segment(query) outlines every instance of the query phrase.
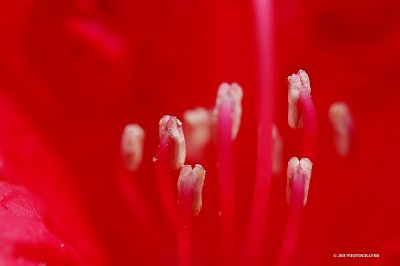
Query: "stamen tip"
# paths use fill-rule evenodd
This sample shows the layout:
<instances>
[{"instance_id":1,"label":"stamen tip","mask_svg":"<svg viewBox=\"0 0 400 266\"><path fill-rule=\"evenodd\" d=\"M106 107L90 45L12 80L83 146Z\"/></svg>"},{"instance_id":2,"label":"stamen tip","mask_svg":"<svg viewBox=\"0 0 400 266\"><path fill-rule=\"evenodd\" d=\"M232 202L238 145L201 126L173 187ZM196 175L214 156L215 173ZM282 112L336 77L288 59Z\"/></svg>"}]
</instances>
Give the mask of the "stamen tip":
<instances>
[{"instance_id":1,"label":"stamen tip","mask_svg":"<svg viewBox=\"0 0 400 266\"><path fill-rule=\"evenodd\" d=\"M288 164L287 173L287 183L286 194L288 203L290 203L290 200L292 191L292 187L294 179L295 178L303 177L304 181L304 195L303 206L305 206L307 202L309 188L313 164L312 163L308 158L302 158L300 161L297 157L293 157L289 160Z\"/></svg>"},{"instance_id":2,"label":"stamen tip","mask_svg":"<svg viewBox=\"0 0 400 266\"><path fill-rule=\"evenodd\" d=\"M185 140L182 127L182 124L180 120L173 116L165 115L160 119L159 126L159 136L161 141L172 141L173 145L173 155L171 159L171 166L176 169L181 168L185 161L186 157L186 149Z\"/></svg>"},{"instance_id":3,"label":"stamen tip","mask_svg":"<svg viewBox=\"0 0 400 266\"><path fill-rule=\"evenodd\" d=\"M297 74L292 74L288 79L288 123L291 128L303 128L302 118L297 106L301 91L305 88L310 94L311 92L310 80L307 73L303 70L299 70Z\"/></svg>"},{"instance_id":4,"label":"stamen tip","mask_svg":"<svg viewBox=\"0 0 400 266\"><path fill-rule=\"evenodd\" d=\"M238 133L240 127L242 112L242 105L243 91L240 85L234 82L230 85L226 83L222 83L218 89L216 101L216 105L214 110L214 114L218 117L220 107L224 104L230 104L231 106L232 125L232 139L235 139Z\"/></svg>"},{"instance_id":5,"label":"stamen tip","mask_svg":"<svg viewBox=\"0 0 400 266\"><path fill-rule=\"evenodd\" d=\"M202 206L202 191L204 183L205 177L205 172L204 168L197 163L193 169L190 165L186 165L182 166L178 180L177 186L178 192L178 197L179 201L185 200L183 195L183 191L185 190L187 196L187 193L191 193L193 197L192 207L193 215L196 216L199 214Z\"/></svg>"},{"instance_id":6,"label":"stamen tip","mask_svg":"<svg viewBox=\"0 0 400 266\"><path fill-rule=\"evenodd\" d=\"M200 107L190 110L186 110L183 116L184 122L184 130L186 142L187 155L189 159L198 160L202 158L203 151L205 147L209 142L211 138L212 132L212 117L210 113L207 109Z\"/></svg>"},{"instance_id":7,"label":"stamen tip","mask_svg":"<svg viewBox=\"0 0 400 266\"><path fill-rule=\"evenodd\" d=\"M200 165L196 164L193 170L193 173L195 177L195 184L193 198L193 215L198 216L200 212L202 205L202 192L204 184L206 172L204 168Z\"/></svg>"},{"instance_id":8,"label":"stamen tip","mask_svg":"<svg viewBox=\"0 0 400 266\"><path fill-rule=\"evenodd\" d=\"M132 171L136 171L140 164L142 160L143 154L143 150L145 133L143 129L137 124L129 124L125 126L122 136L121 143L121 151L125 166L127 170Z\"/></svg>"},{"instance_id":9,"label":"stamen tip","mask_svg":"<svg viewBox=\"0 0 400 266\"><path fill-rule=\"evenodd\" d=\"M353 119L349 108L347 104L343 102L338 102L331 105L329 109L329 117L334 130L335 138L335 146L337 151L339 155L345 157L349 153L351 142L352 133L351 131L354 126Z\"/></svg>"}]
</instances>

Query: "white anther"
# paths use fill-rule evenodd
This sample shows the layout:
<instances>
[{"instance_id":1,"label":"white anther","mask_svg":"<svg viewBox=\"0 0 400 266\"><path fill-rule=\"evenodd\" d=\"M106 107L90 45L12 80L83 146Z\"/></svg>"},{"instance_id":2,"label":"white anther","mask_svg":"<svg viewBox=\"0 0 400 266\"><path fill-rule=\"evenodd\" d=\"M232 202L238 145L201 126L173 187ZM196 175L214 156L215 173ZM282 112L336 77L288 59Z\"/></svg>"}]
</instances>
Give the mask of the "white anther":
<instances>
[{"instance_id":1,"label":"white anther","mask_svg":"<svg viewBox=\"0 0 400 266\"><path fill-rule=\"evenodd\" d=\"M186 151L185 140L182 127L182 123L176 117L165 115L160 119L159 126L159 133L160 141L171 141L173 146L173 154L171 160L171 166L176 169L180 169L185 161L186 155Z\"/></svg>"},{"instance_id":2,"label":"white anther","mask_svg":"<svg viewBox=\"0 0 400 266\"><path fill-rule=\"evenodd\" d=\"M300 77L301 83L303 87L308 89L309 93L311 93L311 89L310 80L308 74L303 70L299 70L297 75Z\"/></svg>"},{"instance_id":3,"label":"white anther","mask_svg":"<svg viewBox=\"0 0 400 266\"><path fill-rule=\"evenodd\" d=\"M184 122L184 130L186 143L187 155L188 159L196 160L200 160L202 156L204 148L209 142L211 138L212 130L212 117L211 113L207 109L200 107L190 110L186 110L183 116Z\"/></svg>"},{"instance_id":4,"label":"white anther","mask_svg":"<svg viewBox=\"0 0 400 266\"><path fill-rule=\"evenodd\" d=\"M145 133L143 129L139 125L135 124L129 124L125 126L122 136L121 143L121 152L126 169L130 171L134 171L137 170L142 160L143 154L143 150Z\"/></svg>"},{"instance_id":5,"label":"white anther","mask_svg":"<svg viewBox=\"0 0 400 266\"><path fill-rule=\"evenodd\" d=\"M218 89L215 108L214 110L214 114L217 118L219 114L219 109L221 105L227 103L231 103L232 108L231 113L232 111L232 139L235 139L238 133L240 126L241 122L242 110L242 105L243 91L241 87L237 83L233 83L230 85L226 83L222 83Z\"/></svg>"},{"instance_id":6,"label":"white anther","mask_svg":"<svg viewBox=\"0 0 400 266\"><path fill-rule=\"evenodd\" d=\"M193 215L197 216L201 210L202 204L202 191L204 183L205 177L205 172L204 168L197 163L193 169L190 165L186 165L182 166L178 180L177 184L178 196L178 202L185 199L181 199L182 189L190 189L189 193L192 193L193 197L193 201L192 206Z\"/></svg>"},{"instance_id":7,"label":"white anther","mask_svg":"<svg viewBox=\"0 0 400 266\"><path fill-rule=\"evenodd\" d=\"M353 127L353 121L351 113L346 103L342 102L338 102L331 105L329 109L329 117L332 124L334 130L335 142L336 149L339 155L345 157L349 153L351 142L351 137L352 132L351 131Z\"/></svg>"},{"instance_id":8,"label":"white anther","mask_svg":"<svg viewBox=\"0 0 400 266\"><path fill-rule=\"evenodd\" d=\"M295 177L300 178L302 177L304 180L304 197L303 206L305 206L307 201L308 194L313 164L312 163L308 158L302 158L300 161L297 157L293 157L289 160L288 164L287 173L287 183L286 194L288 203L290 203L291 192L292 190L292 185Z\"/></svg>"},{"instance_id":9,"label":"white anther","mask_svg":"<svg viewBox=\"0 0 400 266\"><path fill-rule=\"evenodd\" d=\"M288 123L291 128L302 128L303 126L302 117L298 109L298 101L300 96L300 92L304 89L308 90L309 93L311 93L311 89L310 82L309 78L307 74L304 70L299 70L297 74L293 74L288 77Z\"/></svg>"}]
</instances>

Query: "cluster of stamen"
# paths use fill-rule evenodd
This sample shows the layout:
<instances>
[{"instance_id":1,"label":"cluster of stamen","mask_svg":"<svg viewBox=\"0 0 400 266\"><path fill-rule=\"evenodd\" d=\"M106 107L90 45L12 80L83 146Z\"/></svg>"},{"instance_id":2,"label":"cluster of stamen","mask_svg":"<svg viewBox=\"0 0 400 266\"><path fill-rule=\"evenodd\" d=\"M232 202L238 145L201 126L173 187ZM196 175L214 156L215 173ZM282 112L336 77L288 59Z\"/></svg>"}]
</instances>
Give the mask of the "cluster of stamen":
<instances>
[{"instance_id":1,"label":"cluster of stamen","mask_svg":"<svg viewBox=\"0 0 400 266\"><path fill-rule=\"evenodd\" d=\"M184 126L176 116L164 115L159 122L159 134L160 142L155 160L157 172L157 181L161 201L169 220L177 226L178 238L178 265L191 265L191 230L193 216L199 215L202 205L202 193L205 177L205 169L198 163L194 167L184 164L187 158L192 162L204 160L204 150L211 141L216 141L217 153L217 170L219 201L220 234L219 238L221 249L219 253L218 263L227 264L236 264L231 254L239 250L237 231L235 227L235 192L233 146L239 131L242 113L242 103L243 92L241 87L236 83L224 83L219 86L214 109L208 109L201 107L186 111L183 116ZM287 265L292 257L300 221L300 214L307 202L313 164L315 157L317 129L315 109L311 97L311 87L309 77L305 71L301 70L296 74L292 74L288 79L288 123L290 128L300 130L303 134L303 142L300 158L292 157L289 161L287 167L287 179L286 196L289 206L288 222L281 252L278 258L278 264ZM136 171L142 161L144 132L138 125L127 125L124 131L121 144L123 157L126 168L130 171ZM329 112L330 117L335 133L335 139L338 153L342 155L348 152L353 123L347 106L343 103L333 104ZM282 171L283 141L277 127L273 124L272 129L271 152L270 157L273 175L279 176ZM254 228L264 225L250 220L248 240L260 241ZM254 210L260 209L260 202L254 201ZM269 189L269 184L262 184L264 188ZM176 182L176 187L170 186L171 182ZM258 216L262 222L265 217ZM216 138L213 138L213 132L216 132ZM262 191L268 194L268 190ZM257 193L258 197L263 194Z\"/></svg>"}]
</instances>

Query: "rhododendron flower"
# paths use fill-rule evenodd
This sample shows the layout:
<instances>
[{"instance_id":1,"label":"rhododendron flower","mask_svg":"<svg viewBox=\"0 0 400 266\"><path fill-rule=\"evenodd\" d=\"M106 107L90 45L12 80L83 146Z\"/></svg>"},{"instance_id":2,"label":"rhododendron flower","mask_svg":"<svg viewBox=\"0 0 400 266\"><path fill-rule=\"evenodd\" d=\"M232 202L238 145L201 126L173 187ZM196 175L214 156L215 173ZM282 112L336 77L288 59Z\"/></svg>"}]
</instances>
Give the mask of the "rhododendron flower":
<instances>
[{"instance_id":1,"label":"rhododendron flower","mask_svg":"<svg viewBox=\"0 0 400 266\"><path fill-rule=\"evenodd\" d=\"M0 265L334 265L344 263L355 265L398 265L400 261L400 202L397 198L400 181L396 168L399 146L398 114L400 22L397 13L400 6L396 1L359 0L349 1L238 1L180 1L176 0L116 1L75 0L53 1L16 0L1 3L0 20ZM140 139L123 129L132 124L140 126ZM221 83L228 93L220 100L216 100ZM160 140L160 119L166 115L165 131ZM241 92L234 97L230 93L239 88Z\"/></svg>"}]
</instances>

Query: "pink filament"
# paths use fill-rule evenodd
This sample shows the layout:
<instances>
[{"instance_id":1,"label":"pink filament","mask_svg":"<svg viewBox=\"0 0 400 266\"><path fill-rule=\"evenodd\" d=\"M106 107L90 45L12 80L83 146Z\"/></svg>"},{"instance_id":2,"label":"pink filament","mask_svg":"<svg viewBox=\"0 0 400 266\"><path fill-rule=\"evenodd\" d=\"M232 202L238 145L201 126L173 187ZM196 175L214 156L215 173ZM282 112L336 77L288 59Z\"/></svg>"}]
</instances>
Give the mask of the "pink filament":
<instances>
[{"instance_id":1,"label":"pink filament","mask_svg":"<svg viewBox=\"0 0 400 266\"><path fill-rule=\"evenodd\" d=\"M141 221L145 224L147 224L153 220L150 213L148 208L146 208L146 204L145 203L141 197L139 192L132 182L128 179L135 177L131 174L127 174L125 170L124 172L120 173L119 176L120 178L119 183L124 194L132 210L135 214L135 217Z\"/></svg>"},{"instance_id":2,"label":"pink filament","mask_svg":"<svg viewBox=\"0 0 400 266\"><path fill-rule=\"evenodd\" d=\"M161 203L164 209L167 218L173 228L175 228L177 217L177 196L176 189L177 178L173 177L171 168L170 167L171 146L173 145L172 141L166 138L160 140L160 143L157 155L156 169L157 181L157 185Z\"/></svg>"},{"instance_id":3,"label":"pink filament","mask_svg":"<svg viewBox=\"0 0 400 266\"><path fill-rule=\"evenodd\" d=\"M233 117L232 102L227 101L221 104L219 108L218 125L218 175L219 187L220 221L221 228L220 245L221 248L220 253L219 263L228 265L232 265L232 259L235 249L236 238L235 225L235 211L234 209L235 205L234 198L235 200L233 165L233 148L232 133Z\"/></svg>"},{"instance_id":4,"label":"pink filament","mask_svg":"<svg viewBox=\"0 0 400 266\"><path fill-rule=\"evenodd\" d=\"M285 234L283 243L281 251L278 258L278 266L284 266L289 265L294 253L299 231L299 229L301 218L301 212L303 208L303 204L305 189L305 178L304 174L297 174L292 178L291 190L291 194L289 206L288 222L286 226Z\"/></svg>"},{"instance_id":5,"label":"pink filament","mask_svg":"<svg viewBox=\"0 0 400 266\"><path fill-rule=\"evenodd\" d=\"M178 234L178 266L192 266L191 257L191 237L192 219L193 189L193 184L189 184L185 183L181 188L179 206Z\"/></svg>"},{"instance_id":6,"label":"pink filament","mask_svg":"<svg viewBox=\"0 0 400 266\"><path fill-rule=\"evenodd\" d=\"M303 140L302 153L302 157L310 159L314 164L316 156L317 138L317 121L315 109L310 93L307 89L301 89L298 105L302 116L303 122Z\"/></svg>"},{"instance_id":7,"label":"pink filament","mask_svg":"<svg viewBox=\"0 0 400 266\"><path fill-rule=\"evenodd\" d=\"M255 54L257 62L256 69L257 81L256 85L259 99L258 106L259 133L258 140L258 150L256 174L254 194L248 230L245 240L244 247L244 254L241 263L243 265L255 265L261 261L261 256L266 253L262 249L262 243L264 235L266 223L272 168L272 139L274 84L274 79L275 73L274 67L273 22L272 1L264 0L253 0L253 6L255 31L256 41Z\"/></svg>"},{"instance_id":8,"label":"pink filament","mask_svg":"<svg viewBox=\"0 0 400 266\"><path fill-rule=\"evenodd\" d=\"M124 171L119 175L120 181L121 191L123 191L127 201L139 224L145 225L147 231L148 237L144 238L146 240L146 244L153 247L156 250L163 251L164 249L160 241L153 242L150 239L161 238L165 232L163 232L154 214L151 210L151 208L147 208L146 203L134 183L129 179L134 179L136 176L129 174Z\"/></svg>"}]
</instances>

